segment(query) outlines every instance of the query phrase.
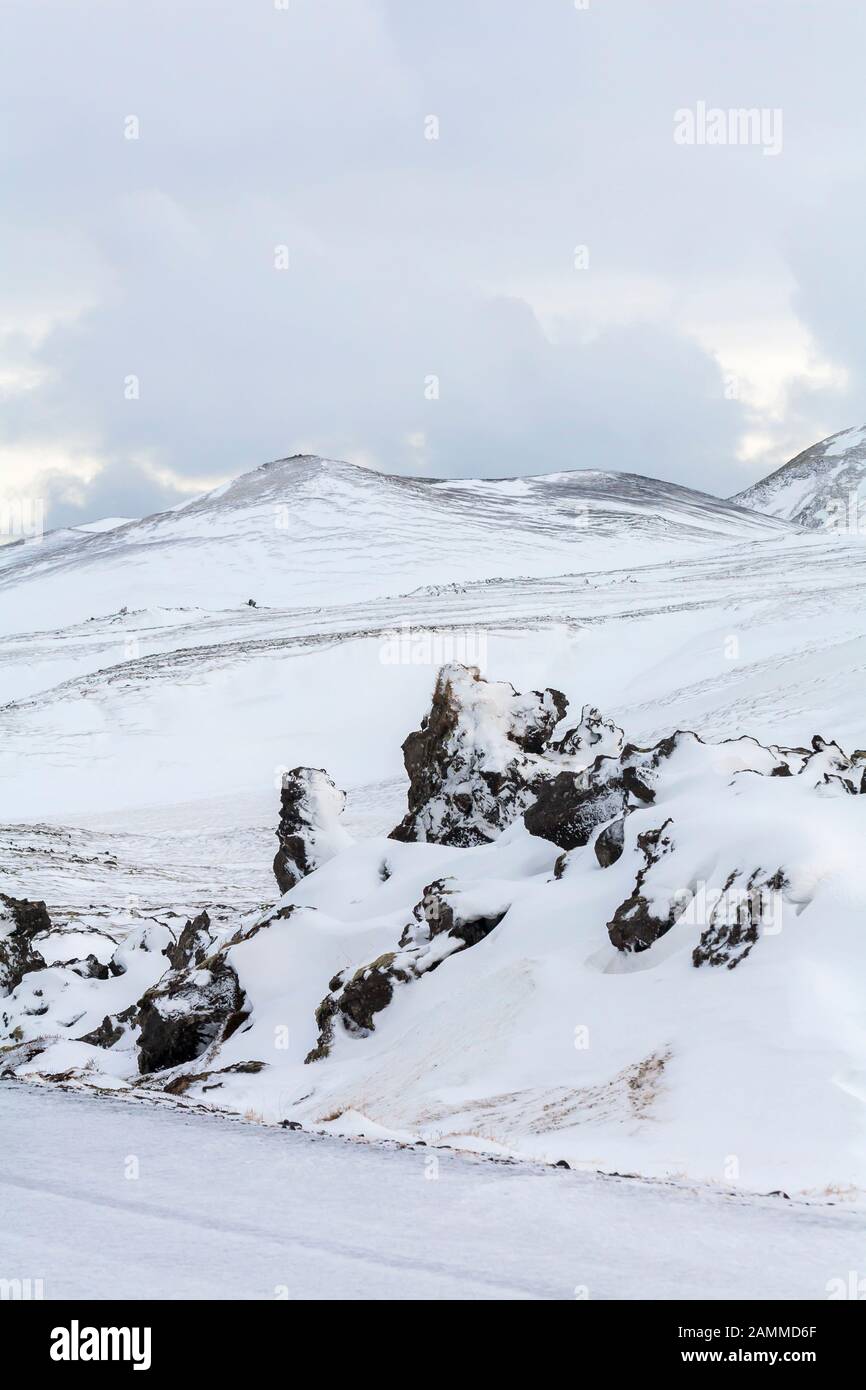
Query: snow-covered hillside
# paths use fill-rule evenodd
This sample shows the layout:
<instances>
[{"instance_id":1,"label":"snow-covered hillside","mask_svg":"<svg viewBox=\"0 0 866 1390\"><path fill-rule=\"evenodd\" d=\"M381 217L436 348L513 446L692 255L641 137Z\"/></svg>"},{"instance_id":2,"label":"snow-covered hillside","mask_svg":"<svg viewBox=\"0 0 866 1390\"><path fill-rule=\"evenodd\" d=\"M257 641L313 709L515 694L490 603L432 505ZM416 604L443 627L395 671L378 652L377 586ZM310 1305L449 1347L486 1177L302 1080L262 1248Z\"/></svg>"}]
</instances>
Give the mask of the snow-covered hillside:
<instances>
[{"instance_id":1,"label":"snow-covered hillside","mask_svg":"<svg viewBox=\"0 0 866 1390\"><path fill-rule=\"evenodd\" d=\"M715 743L682 732L641 749L589 706L573 721L558 690L519 693L456 664L442 668L428 715L405 743L409 812L390 833L356 840L341 822L343 799L324 771L306 768L284 775L275 874L283 894L259 912L213 898L193 919L128 900L124 911L47 913L44 907L0 896L0 1075L42 1076L137 1096L166 1094L292 1126L448 1146L663 1178L681 1175L759 1192L780 1188L811 1198L866 1190L866 990L853 969L866 916L859 857L866 823L866 757L815 736L807 747L764 746L749 736Z\"/></svg>"},{"instance_id":2,"label":"snow-covered hillside","mask_svg":"<svg viewBox=\"0 0 866 1390\"><path fill-rule=\"evenodd\" d=\"M805 527L866 534L866 426L843 430L811 446L765 478L731 498L732 503Z\"/></svg>"},{"instance_id":3,"label":"snow-covered hillside","mask_svg":"<svg viewBox=\"0 0 866 1390\"><path fill-rule=\"evenodd\" d=\"M526 575L532 577L619 566L626 546L630 563L649 562L671 555L698 551L723 538L770 536L779 524L689 489L632 475L581 471L515 479L439 481L391 476L341 462L301 456L270 463L176 509L102 530L78 528L0 549L0 631L45 630L117 611L194 606L207 610L239 609L250 597L261 606L287 608L397 595L421 587Z\"/></svg>"},{"instance_id":4,"label":"snow-covered hillside","mask_svg":"<svg viewBox=\"0 0 866 1390\"><path fill-rule=\"evenodd\" d=\"M866 547L858 535L817 533L647 479L590 472L494 482L398 479L304 458L268 466L173 512L97 532L68 532L0 551L0 895L2 1061L7 1072L167 1099L184 1091L204 1104L346 1133L393 1134L599 1168L706 1179L762 1190L866 1189L865 1052L854 960L864 907L857 871L861 826L862 672L866 663ZM482 749L444 789L434 785L447 718L419 728L441 666L468 666L512 687L461 687L458 744ZM718 915L715 890L779 895L783 930L767 930ZM597 758L615 776L572 793ZM356 973L381 988L372 1014ZM592 824L590 838L567 845L568 826ZM671 903L703 903L681 922ZM15 903L45 900L47 920ZM623 750L620 731L653 762ZM280 884L271 871L280 827ZM648 920L668 928L644 941ZM531 691L556 690L538 708Z\"/></svg>"}]
</instances>

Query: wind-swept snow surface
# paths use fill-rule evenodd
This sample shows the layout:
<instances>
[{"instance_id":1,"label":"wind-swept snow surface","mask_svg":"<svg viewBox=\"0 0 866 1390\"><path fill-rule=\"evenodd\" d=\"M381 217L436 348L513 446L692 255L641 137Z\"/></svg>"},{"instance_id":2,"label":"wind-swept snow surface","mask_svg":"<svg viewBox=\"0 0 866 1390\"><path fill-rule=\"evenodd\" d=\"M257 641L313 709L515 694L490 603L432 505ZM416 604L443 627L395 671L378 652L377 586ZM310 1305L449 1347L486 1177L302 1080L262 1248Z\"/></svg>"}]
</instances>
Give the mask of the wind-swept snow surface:
<instances>
[{"instance_id":1,"label":"wind-swept snow surface","mask_svg":"<svg viewBox=\"0 0 866 1390\"><path fill-rule=\"evenodd\" d=\"M2 1244L5 1276L43 1280L44 1298L205 1299L750 1299L823 1299L861 1265L866 1218L853 1210L799 1206L774 1197L761 1199L497 1163L424 1150L371 1147L218 1119L0 1084Z\"/></svg>"}]
</instances>

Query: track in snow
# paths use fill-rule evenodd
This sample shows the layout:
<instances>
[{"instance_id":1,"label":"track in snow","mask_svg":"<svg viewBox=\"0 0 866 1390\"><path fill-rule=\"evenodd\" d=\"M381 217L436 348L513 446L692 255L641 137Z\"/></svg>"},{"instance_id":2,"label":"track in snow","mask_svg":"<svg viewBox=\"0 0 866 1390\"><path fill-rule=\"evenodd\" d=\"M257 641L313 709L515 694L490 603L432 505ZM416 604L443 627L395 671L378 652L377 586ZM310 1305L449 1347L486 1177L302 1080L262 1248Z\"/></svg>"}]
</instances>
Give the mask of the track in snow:
<instances>
[{"instance_id":1,"label":"track in snow","mask_svg":"<svg viewBox=\"0 0 866 1390\"><path fill-rule=\"evenodd\" d=\"M811 1207L523 1166L509 1166L448 1154L360 1145L253 1125L12 1084L0 1085L0 1124L4 1137L0 1171L0 1278L44 1279L45 1298L402 1299L574 1299L581 1286L591 1298L825 1298L827 1282L861 1266L866 1214L840 1207ZM433 1160L438 1160L438 1179L425 1176ZM127 1178L135 1159L140 1176Z\"/></svg>"}]
</instances>

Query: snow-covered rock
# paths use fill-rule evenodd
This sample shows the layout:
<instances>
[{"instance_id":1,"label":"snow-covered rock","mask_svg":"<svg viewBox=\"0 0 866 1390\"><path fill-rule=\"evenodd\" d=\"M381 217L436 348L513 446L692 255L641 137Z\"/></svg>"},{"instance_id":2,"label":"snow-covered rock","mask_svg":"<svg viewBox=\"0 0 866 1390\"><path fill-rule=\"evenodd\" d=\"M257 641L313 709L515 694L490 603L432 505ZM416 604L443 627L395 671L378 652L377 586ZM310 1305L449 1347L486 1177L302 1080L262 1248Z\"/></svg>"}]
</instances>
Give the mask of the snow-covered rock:
<instances>
[{"instance_id":1,"label":"snow-covered rock","mask_svg":"<svg viewBox=\"0 0 866 1390\"><path fill-rule=\"evenodd\" d=\"M429 713L423 717L421 728L410 734L403 744L405 767L410 780L407 815L391 834L394 839L423 841L467 847L489 841L516 818L533 798L539 779L552 773L545 759L555 727L564 715L568 704L561 692L551 689L520 694L508 683L485 681L477 668L450 664L439 672Z\"/></svg>"},{"instance_id":2,"label":"snow-covered rock","mask_svg":"<svg viewBox=\"0 0 866 1390\"><path fill-rule=\"evenodd\" d=\"M315 1012L320 1035L305 1061L318 1061L330 1052L337 1022L352 1036L364 1036L375 1028L374 1016L390 1005L396 985L406 985L438 967L445 959L482 941L502 920L516 895L512 884L489 883L466 885L449 878L438 880L424 888L421 900L413 909L413 921L403 930L397 950L382 954L372 962L340 973L330 981L329 991Z\"/></svg>"},{"instance_id":3,"label":"snow-covered rock","mask_svg":"<svg viewBox=\"0 0 866 1390\"><path fill-rule=\"evenodd\" d=\"M610 756L618 754L622 749L624 741L624 732L613 721L604 717L600 711L589 705L584 705L579 724L573 729L567 731L556 746L558 752L580 754L587 760L603 755Z\"/></svg>"},{"instance_id":4,"label":"snow-covered rock","mask_svg":"<svg viewBox=\"0 0 866 1390\"><path fill-rule=\"evenodd\" d=\"M613 1170L722 1179L735 1157L743 1185L803 1192L866 1184L866 1119L863 1108L866 996L857 968L866 918L866 892L859 866L866 825L865 759L816 734L809 746L775 746L747 737L711 742L686 729L641 748L586 709L577 738L554 737L566 710L550 691L523 694L452 665L441 672L431 717L414 739L431 757L416 759L422 837L351 840L304 873L274 906L251 914L197 915L163 941L153 925L130 929L100 978L76 973L74 962L28 971L3 1002L4 1073L126 1088L137 1085L278 1122L380 1137L412 1138ZM321 772L323 798L335 812L341 799ZM534 783L534 799L522 815L524 792ZM79 929L81 961L91 953Z\"/></svg>"},{"instance_id":5,"label":"snow-covered rock","mask_svg":"<svg viewBox=\"0 0 866 1390\"><path fill-rule=\"evenodd\" d=\"M298 767L282 775L281 812L277 833L279 849L274 860L274 874L281 892L285 893L301 879L351 843L351 838L339 823L346 798L323 769Z\"/></svg>"},{"instance_id":6,"label":"snow-covered rock","mask_svg":"<svg viewBox=\"0 0 866 1390\"><path fill-rule=\"evenodd\" d=\"M45 968L45 961L33 943L34 937L43 932L51 932L51 923L44 902L33 902L0 894L0 995L11 993L21 981L25 974Z\"/></svg>"}]
</instances>

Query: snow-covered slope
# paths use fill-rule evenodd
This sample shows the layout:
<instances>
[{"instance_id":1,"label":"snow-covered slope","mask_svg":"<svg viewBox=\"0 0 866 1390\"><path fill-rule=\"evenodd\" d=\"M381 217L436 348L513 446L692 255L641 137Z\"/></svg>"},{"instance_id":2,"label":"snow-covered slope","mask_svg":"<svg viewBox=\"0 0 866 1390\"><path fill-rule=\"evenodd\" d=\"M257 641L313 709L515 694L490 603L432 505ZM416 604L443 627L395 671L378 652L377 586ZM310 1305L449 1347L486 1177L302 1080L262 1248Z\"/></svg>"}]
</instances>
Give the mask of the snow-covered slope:
<instances>
[{"instance_id":1,"label":"snow-covered slope","mask_svg":"<svg viewBox=\"0 0 866 1390\"><path fill-rule=\"evenodd\" d=\"M866 533L866 518L863 514L866 501L866 426L849 428L812 445L771 474L733 497L732 503L809 528L823 528L844 532Z\"/></svg>"},{"instance_id":2,"label":"snow-covered slope","mask_svg":"<svg viewBox=\"0 0 866 1390\"><path fill-rule=\"evenodd\" d=\"M132 523L133 518L106 517L88 523L84 523L73 529L87 533L96 533L107 532Z\"/></svg>"},{"instance_id":3,"label":"snow-covered slope","mask_svg":"<svg viewBox=\"0 0 866 1390\"><path fill-rule=\"evenodd\" d=\"M589 472L493 482L392 479L347 465L306 458L270 465L180 509L100 533L58 533L0 551L0 895L46 901L51 924L22 939L11 907L0 912L0 950L13 958L0 1012L5 1067L161 1097L174 1068L140 1076L140 1000L175 1000L180 1021L213 1002L253 1012L230 1036L204 1036L217 1052L177 1074L204 1103L368 1134L396 1133L657 1175L681 1172L759 1187L866 1183L858 987L850 980L863 907L857 869L863 798L832 779L817 786L801 776L813 734L836 739L852 755L866 747L861 675L866 665L866 547L858 536L814 532L650 480ZM786 923L732 969L693 966L694 936L673 929L643 953L624 957L607 930L643 863L638 834L662 829L656 811L633 806L621 861L602 868L585 844L558 875L559 841L520 825L546 761L572 777L599 736L607 757L619 755L618 726L644 748L685 727L706 741L660 790L659 815L675 822L674 851L646 880L661 911L673 890L719 873L787 870ZM461 740L497 709L506 724L439 813L416 786L408 804L400 743L428 707L438 666L466 662L528 694L466 702ZM327 1019L317 1009L346 1004L344 970L409 950L407 976L367 1037L335 1036L333 1051L308 1064ZM314 807L301 826L324 832L318 847L296 845L291 796L282 806L283 867L318 865L281 898L272 872L284 772L322 768L349 797L336 829ZM455 902L499 923L464 952L448 933L400 944L437 876L458 879ZM562 747L551 695L539 725L528 691L559 689L571 703L575 733ZM748 734L746 756L700 751ZM184 1079L212 1067L231 1069L211 1083ZM329 785L317 773L294 781L302 790ZM524 742L519 768L506 765L516 739ZM739 1179L729 1179L724 1160L739 1153ZM575 1049L576 1028L589 1027L590 1047ZM409 744L426 767L426 734Z\"/></svg>"},{"instance_id":4,"label":"snow-covered slope","mask_svg":"<svg viewBox=\"0 0 866 1390\"><path fill-rule=\"evenodd\" d=\"M170 1095L277 1123L505 1154L593 1169L692 1179L821 1199L866 1190L866 990L857 967L866 908L859 857L866 823L866 750L847 753L816 735L806 747L765 746L749 736L712 744L686 732L638 748L590 707L570 720L560 691L518 692L454 664L441 672L428 715L404 745L412 816L386 835L355 840L341 823L342 799L322 770L297 769L284 779L276 876L288 891L260 912L218 900L191 920L131 903L101 923L83 914L52 921L41 905L0 899L0 1075L55 1079L136 1096Z\"/></svg>"},{"instance_id":5,"label":"snow-covered slope","mask_svg":"<svg viewBox=\"0 0 866 1390\"><path fill-rule=\"evenodd\" d=\"M107 530L61 532L0 550L0 630L8 632L64 626L118 610L194 605L207 610L239 608L250 598L267 607L291 607L402 594L420 586L613 567L622 563L624 546L633 564L698 550L725 538L764 537L779 532L779 524L702 493L633 475L582 471L516 479L439 481L391 476L345 463L301 456L267 464L181 507Z\"/></svg>"}]
</instances>

